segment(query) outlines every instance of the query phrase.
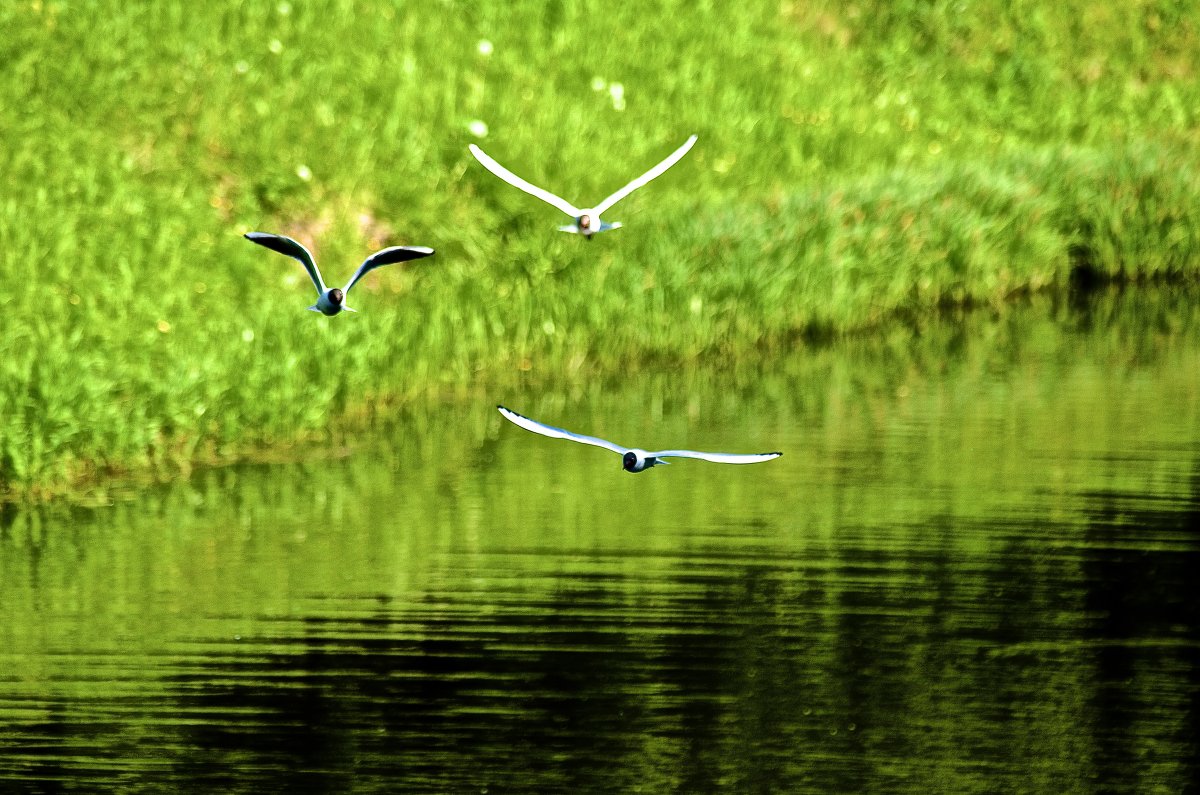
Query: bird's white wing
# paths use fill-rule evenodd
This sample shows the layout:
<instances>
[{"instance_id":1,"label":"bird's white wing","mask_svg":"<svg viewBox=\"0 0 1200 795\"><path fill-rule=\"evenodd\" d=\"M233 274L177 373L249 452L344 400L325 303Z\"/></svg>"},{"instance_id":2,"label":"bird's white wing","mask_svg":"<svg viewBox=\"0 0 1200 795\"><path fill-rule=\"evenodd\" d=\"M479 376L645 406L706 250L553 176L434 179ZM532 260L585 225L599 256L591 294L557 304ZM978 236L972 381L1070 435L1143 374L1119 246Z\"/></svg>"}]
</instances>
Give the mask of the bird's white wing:
<instances>
[{"instance_id":1,"label":"bird's white wing","mask_svg":"<svg viewBox=\"0 0 1200 795\"><path fill-rule=\"evenodd\" d=\"M690 150L697 140L697 136L693 134L686 142L665 159L648 171L606 198L594 208L597 215L602 215L604 211L610 208L635 190L643 186L663 173L675 164Z\"/></svg>"},{"instance_id":2,"label":"bird's white wing","mask_svg":"<svg viewBox=\"0 0 1200 795\"><path fill-rule=\"evenodd\" d=\"M427 257L435 253L432 248L417 246L394 246L382 250L368 257L359 267L344 288L343 292L347 293L363 276L372 270L385 265L399 263Z\"/></svg>"},{"instance_id":3,"label":"bird's white wing","mask_svg":"<svg viewBox=\"0 0 1200 795\"><path fill-rule=\"evenodd\" d=\"M602 439L570 432L563 429L543 424L512 411L502 406L498 406L500 413L507 419L517 425L529 431L552 438L559 438L604 448L624 456L627 449Z\"/></svg>"},{"instance_id":4,"label":"bird's white wing","mask_svg":"<svg viewBox=\"0 0 1200 795\"><path fill-rule=\"evenodd\" d=\"M249 232L244 235L245 238L257 244L300 261L304 266L317 289L319 294L324 294L326 287L311 253L301 244L295 240L285 236L259 232Z\"/></svg>"},{"instance_id":5,"label":"bird's white wing","mask_svg":"<svg viewBox=\"0 0 1200 795\"><path fill-rule=\"evenodd\" d=\"M775 452L755 454L734 454L701 452L684 450L667 450L669 451L649 452L648 455L656 458L677 457L693 458L717 463L740 464L750 464L768 461L781 456L782 452Z\"/></svg>"},{"instance_id":6,"label":"bird's white wing","mask_svg":"<svg viewBox=\"0 0 1200 795\"><path fill-rule=\"evenodd\" d=\"M470 144L469 149L476 159L486 168L495 175L517 188L554 206L573 218L581 215L581 210L560 197L534 185L517 176L493 159L474 144Z\"/></svg>"}]
</instances>

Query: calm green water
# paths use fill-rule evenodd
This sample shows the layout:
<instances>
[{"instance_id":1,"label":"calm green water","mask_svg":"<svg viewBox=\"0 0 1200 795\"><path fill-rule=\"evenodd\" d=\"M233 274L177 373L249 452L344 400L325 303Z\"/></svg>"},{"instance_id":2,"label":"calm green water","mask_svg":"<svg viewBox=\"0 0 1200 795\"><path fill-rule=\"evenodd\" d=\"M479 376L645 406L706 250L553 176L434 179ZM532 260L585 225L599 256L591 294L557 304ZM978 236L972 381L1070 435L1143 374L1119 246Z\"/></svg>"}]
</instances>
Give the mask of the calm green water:
<instances>
[{"instance_id":1,"label":"calm green water","mask_svg":"<svg viewBox=\"0 0 1200 795\"><path fill-rule=\"evenodd\" d=\"M1200 730L1200 323L1197 296L1147 289L1076 305L1054 300L886 331L735 368L634 373L607 383L542 382L409 412L341 456L305 464L215 469L96 508L4 509L0 520L0 791L287 791L956 792L1184 791L1197 786ZM536 437L501 421L496 401L541 419L634 445L786 451L782 460L746 468L688 462L629 476L609 452Z\"/></svg>"}]
</instances>

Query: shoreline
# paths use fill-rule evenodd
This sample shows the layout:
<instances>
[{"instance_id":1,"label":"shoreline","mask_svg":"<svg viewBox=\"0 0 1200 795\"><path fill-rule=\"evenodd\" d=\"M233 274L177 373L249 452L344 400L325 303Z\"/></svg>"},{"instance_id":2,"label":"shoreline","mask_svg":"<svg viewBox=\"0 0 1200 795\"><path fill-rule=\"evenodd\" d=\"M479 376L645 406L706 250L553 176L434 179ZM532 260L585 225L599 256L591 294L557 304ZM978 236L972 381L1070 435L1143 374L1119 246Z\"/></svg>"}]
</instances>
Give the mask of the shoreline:
<instances>
[{"instance_id":1,"label":"shoreline","mask_svg":"<svg viewBox=\"0 0 1200 795\"><path fill-rule=\"evenodd\" d=\"M631 371L651 377L671 370L699 378L728 377L737 382L750 380L780 358L779 351L787 347L790 356L810 361L839 356L841 347L867 350L867 354L887 359L898 357L893 338L915 339L941 335L958 336L961 330L994 323L1010 313L1028 311L1055 315L1059 305L1076 314L1101 310L1106 302L1136 302L1143 296L1152 301L1164 301L1163 293L1179 293L1173 300L1190 303L1189 295L1200 297L1200 288L1178 278L1160 276L1149 279L1116 279L1085 285L1061 285L1015 294L1003 304L964 304L933 307L927 314L896 313L872 325L838 333L794 334L789 342L781 339L765 341L736 360L706 361L700 358L679 362L647 359L636 365L626 362L624 367L597 369L566 375L516 371L506 377L480 378L472 386L435 388L354 405L332 421L333 430L272 441L260 440L193 458L158 456L111 467L91 466L77 479L36 482L0 489L0 505L19 509L50 506L99 507L132 498L144 490L189 477L198 472L245 465L283 465L339 459L355 454L374 443L362 435L398 423L405 414L476 401L490 409L497 395L551 388L576 392L624 380Z\"/></svg>"}]
</instances>

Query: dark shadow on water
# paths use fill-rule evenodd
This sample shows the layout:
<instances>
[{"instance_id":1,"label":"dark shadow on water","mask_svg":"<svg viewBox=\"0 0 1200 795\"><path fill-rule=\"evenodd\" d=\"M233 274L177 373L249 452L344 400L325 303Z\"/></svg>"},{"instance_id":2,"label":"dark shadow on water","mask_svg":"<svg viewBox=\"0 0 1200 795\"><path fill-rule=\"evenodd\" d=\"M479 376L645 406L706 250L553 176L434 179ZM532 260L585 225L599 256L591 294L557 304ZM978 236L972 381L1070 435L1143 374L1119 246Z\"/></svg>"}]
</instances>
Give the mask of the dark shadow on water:
<instances>
[{"instance_id":1,"label":"dark shadow on water","mask_svg":"<svg viewBox=\"0 0 1200 795\"><path fill-rule=\"evenodd\" d=\"M652 791L705 791L724 780L740 791L777 791L789 780L784 767L794 749L798 638L778 618L789 611L773 573L747 570L735 577L685 576L678 585L688 594L667 605L638 604L619 583L565 584L550 600L499 605L440 600L401 608L382 607L372 616L310 618L281 625L300 634L260 639L273 652L222 659L172 683L179 711L211 717L182 736L172 778L226 791L258 791L266 785L288 791L325 791L409 789L421 791L631 791L655 781Z\"/></svg>"},{"instance_id":2,"label":"dark shadow on water","mask_svg":"<svg viewBox=\"0 0 1200 795\"><path fill-rule=\"evenodd\" d=\"M1093 730L1096 736L1094 764L1101 787L1116 790L1131 779L1152 778L1156 768L1178 768L1192 789L1200 788L1200 462L1194 468L1189 495L1184 499L1160 500L1148 495L1114 492L1090 494L1093 505L1086 538L1093 550L1084 557L1087 591L1086 607L1092 619L1084 635L1095 644L1096 689L1091 704ZM1172 718L1161 722L1148 719L1160 715ZM1190 687L1178 687L1181 679Z\"/></svg>"}]
</instances>

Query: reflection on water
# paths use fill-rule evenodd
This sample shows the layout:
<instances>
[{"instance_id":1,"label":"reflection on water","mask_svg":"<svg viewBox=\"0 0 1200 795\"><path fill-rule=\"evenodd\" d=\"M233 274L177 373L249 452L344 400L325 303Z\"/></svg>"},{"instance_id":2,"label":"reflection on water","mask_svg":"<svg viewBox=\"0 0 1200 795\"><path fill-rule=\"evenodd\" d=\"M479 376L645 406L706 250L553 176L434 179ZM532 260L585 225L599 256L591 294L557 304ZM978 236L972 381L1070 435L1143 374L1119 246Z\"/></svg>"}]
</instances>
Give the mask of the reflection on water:
<instances>
[{"instance_id":1,"label":"reflection on water","mask_svg":"<svg viewBox=\"0 0 1200 795\"><path fill-rule=\"evenodd\" d=\"M1073 307L1043 300L997 317L978 313L794 353L737 369L628 374L609 383L533 383L481 402L431 406L402 418L344 460L216 470L97 509L2 510L0 524L0 788L30 791L710 791L1184 791L1198 784L1200 716L1200 326L1190 297L1148 290ZM493 411L497 399L535 416L633 444L786 451L779 461L747 468L688 462L635 476L622 472L615 455L521 433Z\"/></svg>"}]
</instances>

